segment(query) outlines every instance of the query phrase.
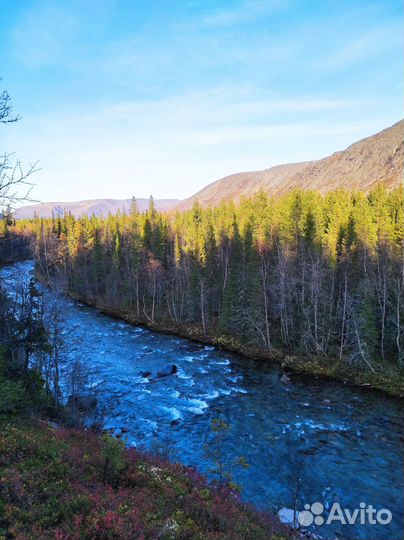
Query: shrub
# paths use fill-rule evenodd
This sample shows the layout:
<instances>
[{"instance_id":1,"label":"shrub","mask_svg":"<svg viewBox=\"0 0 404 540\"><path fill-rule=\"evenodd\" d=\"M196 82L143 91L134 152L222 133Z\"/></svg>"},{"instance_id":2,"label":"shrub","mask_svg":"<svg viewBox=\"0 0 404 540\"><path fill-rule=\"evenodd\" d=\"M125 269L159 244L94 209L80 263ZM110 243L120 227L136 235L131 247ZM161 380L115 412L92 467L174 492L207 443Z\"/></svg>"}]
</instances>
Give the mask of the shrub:
<instances>
[{"instance_id":1,"label":"shrub","mask_svg":"<svg viewBox=\"0 0 404 540\"><path fill-rule=\"evenodd\" d=\"M30 401L28 394L25 388L22 387L21 383L14 381L5 379L0 377L0 415L16 414L25 410Z\"/></svg>"},{"instance_id":2,"label":"shrub","mask_svg":"<svg viewBox=\"0 0 404 540\"><path fill-rule=\"evenodd\" d=\"M45 423L29 418L11 417L0 421L0 537L24 540L105 540L126 538L172 540L275 540L275 533L281 540L289 537L289 530L269 515L263 516L237 501L229 491L212 489L199 474L178 464L173 465L134 450L125 449L121 441L81 430L67 429L52 429Z\"/></svg>"},{"instance_id":3,"label":"shrub","mask_svg":"<svg viewBox=\"0 0 404 540\"><path fill-rule=\"evenodd\" d=\"M108 483L116 485L119 484L120 476L126 465L124 453L124 444L122 440L115 439L108 435L104 435L102 438L103 442L103 448L102 452L103 458L103 464L102 479L103 483Z\"/></svg>"}]
</instances>

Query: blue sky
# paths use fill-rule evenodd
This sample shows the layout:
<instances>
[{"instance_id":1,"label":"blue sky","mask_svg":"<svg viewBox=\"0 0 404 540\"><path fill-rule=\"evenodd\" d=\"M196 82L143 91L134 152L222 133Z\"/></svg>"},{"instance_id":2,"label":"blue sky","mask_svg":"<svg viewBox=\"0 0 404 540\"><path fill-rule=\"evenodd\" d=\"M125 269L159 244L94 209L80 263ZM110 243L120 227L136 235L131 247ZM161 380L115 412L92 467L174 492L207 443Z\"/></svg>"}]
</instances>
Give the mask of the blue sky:
<instances>
[{"instance_id":1,"label":"blue sky","mask_svg":"<svg viewBox=\"0 0 404 540\"><path fill-rule=\"evenodd\" d=\"M0 85L11 93L15 110L23 116L20 122L0 128L0 151L13 151L26 164L40 159L41 171L36 174L34 196L41 201L77 200L86 198L145 196L185 198L214 180L234 172L266 168L279 163L320 158L398 121L402 116L402 0L363 1L355 0L169 0L56 0L4 0L0 22Z\"/></svg>"}]
</instances>

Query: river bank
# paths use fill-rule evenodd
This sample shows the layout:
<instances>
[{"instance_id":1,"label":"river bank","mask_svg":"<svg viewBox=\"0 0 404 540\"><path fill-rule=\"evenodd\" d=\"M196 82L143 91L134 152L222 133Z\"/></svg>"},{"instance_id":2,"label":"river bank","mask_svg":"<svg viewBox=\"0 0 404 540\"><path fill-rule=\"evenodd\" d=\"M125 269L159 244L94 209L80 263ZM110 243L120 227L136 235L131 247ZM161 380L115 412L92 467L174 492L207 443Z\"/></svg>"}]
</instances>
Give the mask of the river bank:
<instances>
[{"instance_id":1,"label":"river bank","mask_svg":"<svg viewBox=\"0 0 404 540\"><path fill-rule=\"evenodd\" d=\"M264 514L241 502L229 489L217 490L193 469L124 447L122 441L80 429L70 429L42 419L29 416L2 415L0 410L0 473L2 481L2 503L0 507L0 538L18 537L22 540L70 540L80 538L135 538L213 540L294 540L300 538L299 534L280 522L276 516L268 512Z\"/></svg>"},{"instance_id":2,"label":"river bank","mask_svg":"<svg viewBox=\"0 0 404 540\"><path fill-rule=\"evenodd\" d=\"M283 370L318 379L322 378L353 386L363 387L384 393L390 396L400 399L404 399L404 379L397 371L387 374L362 370L351 366L342 360L318 356L298 354L299 356L277 349L266 351L259 348L244 344L228 336L216 336L210 332L204 333L202 327L194 324L176 324L168 322L153 322L138 318L118 308L113 308L88 298L70 292L65 293L73 299L89 306L97 308L101 313L129 323L136 326L142 326L156 332L177 336L201 344L214 346L221 350L238 354L248 359L259 360L280 365ZM38 279L47 286L52 287L50 283L41 276L37 275Z\"/></svg>"},{"instance_id":3,"label":"river bank","mask_svg":"<svg viewBox=\"0 0 404 540\"><path fill-rule=\"evenodd\" d=\"M283 379L283 371L276 362L248 360L244 357L169 334L145 329L103 314L97 309L38 285L47 305L57 304L63 316L61 332L65 336L66 350L61 366L66 375L78 360L86 369L88 391L96 396L102 410L108 411L102 426L111 433L121 433L126 445L147 451L168 443L178 462L192 466L209 477L211 465L206 458L205 447L211 440L211 421L216 418L223 418L229 428L224 447L235 481L242 489L243 500L253 503L261 509L293 508L294 472L301 462L305 464L299 508L315 500L330 504L336 499L355 509L364 492L374 504L389 508L398 519L402 512L400 489L402 479L397 464L401 458L402 415L400 402L380 393L309 376L290 375L289 381ZM4 269L4 287L11 295L21 281L29 282L34 270L32 261ZM366 527L353 527L349 531L337 526L325 528L320 534L326 538L334 538L337 531L362 540L370 536ZM388 530L378 530L378 537L386 539L393 537L389 532L400 530L398 521ZM233 469L233 460L244 455L250 467ZM174 364L178 367L175 375L158 378L157 374Z\"/></svg>"},{"instance_id":4,"label":"river bank","mask_svg":"<svg viewBox=\"0 0 404 540\"><path fill-rule=\"evenodd\" d=\"M278 364L283 370L318 379L334 380L347 385L371 389L399 399L404 399L404 377L396 368L388 373L374 372L349 365L346 361L333 357L317 356L300 353L296 356L287 351L276 349L268 351L242 343L229 336L217 336L210 332L204 333L202 327L195 324L183 324L166 321L162 322L153 322L138 318L118 308L114 308L87 297L68 291L62 291L69 297L86 305L97 308L101 313L129 323L135 326L141 326L156 332L177 336L201 344L214 346L221 350L241 355L245 358ZM37 271L35 276L42 284L53 289L53 284ZM17 260L10 260L2 266L12 265Z\"/></svg>"}]
</instances>

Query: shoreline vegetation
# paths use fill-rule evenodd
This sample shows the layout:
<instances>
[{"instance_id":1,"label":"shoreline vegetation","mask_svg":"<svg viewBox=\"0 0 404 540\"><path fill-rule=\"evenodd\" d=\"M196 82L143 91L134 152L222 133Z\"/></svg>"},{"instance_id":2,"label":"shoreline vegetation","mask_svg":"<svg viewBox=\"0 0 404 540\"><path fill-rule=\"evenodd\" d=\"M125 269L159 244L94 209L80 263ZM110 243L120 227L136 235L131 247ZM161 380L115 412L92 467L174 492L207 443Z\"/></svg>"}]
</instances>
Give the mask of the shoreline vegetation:
<instances>
[{"instance_id":1,"label":"shoreline vegetation","mask_svg":"<svg viewBox=\"0 0 404 540\"><path fill-rule=\"evenodd\" d=\"M152 331L172 335L205 345L211 345L227 352L238 354L248 359L274 363L284 370L304 376L334 380L340 383L381 392L389 396L400 399L404 399L404 380L399 378L394 374L390 375L355 370L342 361L335 360L331 365L322 357L296 355L278 350L264 351L241 343L229 337L204 334L202 328L195 325L171 325L167 323L152 323L142 320L138 320L132 315L118 309L109 307L73 293L65 293L71 298L88 306L98 309L101 313L126 322L135 326L142 326ZM52 288L51 284L42 279L37 275L38 279L44 284Z\"/></svg>"},{"instance_id":2,"label":"shoreline vegetation","mask_svg":"<svg viewBox=\"0 0 404 540\"><path fill-rule=\"evenodd\" d=\"M139 320L131 314L117 308L111 308L102 303L84 297L72 292L62 291L69 297L88 306L96 308L102 313L136 326L141 326L156 332L173 335L201 344L214 346L221 350L241 355L248 359L274 362L283 369L304 376L334 380L340 383L380 392L397 399L404 399L404 377L397 377L397 373L386 374L354 369L341 360L337 359L330 365L327 359L312 355L293 355L288 351L275 350L265 351L243 344L232 338L224 336L207 335L203 333L203 329L195 325L177 325L157 322L153 323L143 320ZM47 287L53 288L52 283L44 278L40 273L36 272L36 278ZM17 262L21 262L21 258L15 257L1 263L4 266L11 265Z\"/></svg>"},{"instance_id":3,"label":"shoreline vegetation","mask_svg":"<svg viewBox=\"0 0 404 540\"><path fill-rule=\"evenodd\" d=\"M296 190L276 199L261 190L250 198L205 209L196 202L190 210L175 213L159 213L151 197L148 212L139 212L134 198L129 212L103 217L96 216L76 218L70 214L56 217L27 220L2 220L2 235L11 256L14 242L21 244L32 238L37 274L51 286L98 307L108 313L162 332L168 332L265 361L276 360L283 368L311 376L330 378L382 390L399 398L404 396L404 290L403 257L404 215L402 187L388 191L381 183L367 193L337 189L324 196L314 191Z\"/></svg>"}]
</instances>

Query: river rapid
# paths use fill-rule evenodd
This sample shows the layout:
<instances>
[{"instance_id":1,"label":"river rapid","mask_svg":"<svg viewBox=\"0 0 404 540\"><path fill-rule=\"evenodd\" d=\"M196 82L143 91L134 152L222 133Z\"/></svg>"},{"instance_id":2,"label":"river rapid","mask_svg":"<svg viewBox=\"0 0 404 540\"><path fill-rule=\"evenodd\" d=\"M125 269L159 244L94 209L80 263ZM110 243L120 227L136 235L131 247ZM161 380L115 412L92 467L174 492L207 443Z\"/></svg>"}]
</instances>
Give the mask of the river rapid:
<instances>
[{"instance_id":1,"label":"river rapid","mask_svg":"<svg viewBox=\"0 0 404 540\"><path fill-rule=\"evenodd\" d=\"M40 286L48 303L56 300L62 305L64 334L67 351L62 370L67 373L72 363L80 359L88 372L88 391L95 394L100 405L106 409L105 427L116 433L122 433L126 444L147 450L168 446L173 459L208 474L212 465L206 458L206 445L212 436L211 420L221 417L230 425L224 446L229 465L241 455L249 463L249 468L231 467L234 481L241 486L242 498L262 509L292 508L297 476L301 475L302 481L298 507L302 510L305 503L321 502L325 507L324 518L333 502L339 502L342 508L356 509L361 502L392 511L393 519L389 525L343 525L337 522L312 529L325 538L392 540L403 538L403 424L402 403L379 393L334 382L291 375L291 384L283 384L281 369L169 335L161 334L121 322L98 311ZM11 296L20 280L27 281L33 274L33 262L22 262L0 269L1 281ZM157 372L173 364L179 369L176 374L156 378Z\"/></svg>"}]
</instances>

